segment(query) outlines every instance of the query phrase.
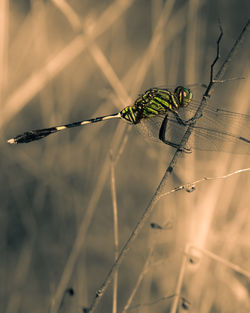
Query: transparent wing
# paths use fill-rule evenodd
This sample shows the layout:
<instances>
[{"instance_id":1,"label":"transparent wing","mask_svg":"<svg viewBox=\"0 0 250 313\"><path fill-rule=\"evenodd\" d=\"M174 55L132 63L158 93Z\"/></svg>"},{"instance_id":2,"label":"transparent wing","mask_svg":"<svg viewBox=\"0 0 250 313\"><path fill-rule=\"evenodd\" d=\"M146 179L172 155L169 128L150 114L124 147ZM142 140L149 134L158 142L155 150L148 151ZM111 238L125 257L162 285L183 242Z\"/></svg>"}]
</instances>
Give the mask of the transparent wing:
<instances>
[{"instance_id":1,"label":"transparent wing","mask_svg":"<svg viewBox=\"0 0 250 313\"><path fill-rule=\"evenodd\" d=\"M203 126L209 129L215 129L221 132L228 131L232 132L235 134L239 134L249 139L250 135L250 116L248 115L233 112L219 108L220 107L206 106L203 111L203 117L198 122L197 120L197 125ZM200 103L193 102L187 107L180 110L181 114L187 115L192 117L196 111Z\"/></svg>"},{"instance_id":2,"label":"transparent wing","mask_svg":"<svg viewBox=\"0 0 250 313\"><path fill-rule=\"evenodd\" d=\"M201 118L197 120L195 126L192 127L192 134L189 139L188 146L194 149L212 151L222 151L240 154L246 154L250 153L250 116L210 107L204 110ZM168 122L166 130L166 140L170 141L176 144L179 144L187 128L187 126L180 125L177 121L174 115L170 111L168 118ZM138 129L142 134L155 140L159 140L159 132L164 116L158 116L153 118L143 120L138 126ZM191 104L189 106L180 110L180 116L185 120L192 117L197 109L197 104Z\"/></svg>"}]
</instances>

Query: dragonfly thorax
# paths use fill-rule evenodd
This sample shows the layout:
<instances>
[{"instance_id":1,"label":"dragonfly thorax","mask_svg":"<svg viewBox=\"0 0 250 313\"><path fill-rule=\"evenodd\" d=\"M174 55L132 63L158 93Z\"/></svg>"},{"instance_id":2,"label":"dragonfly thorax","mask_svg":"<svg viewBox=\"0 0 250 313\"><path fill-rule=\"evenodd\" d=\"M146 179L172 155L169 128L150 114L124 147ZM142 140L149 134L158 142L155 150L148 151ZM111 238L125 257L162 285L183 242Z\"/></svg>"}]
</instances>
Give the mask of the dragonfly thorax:
<instances>
[{"instance_id":1,"label":"dragonfly thorax","mask_svg":"<svg viewBox=\"0 0 250 313\"><path fill-rule=\"evenodd\" d=\"M142 119L154 117L158 115L165 115L168 111L176 112L179 107L187 106L190 102L192 98L192 94L190 90L182 86L178 86L173 93L167 89L153 88L148 90L137 98L133 106L129 106L123 109L120 113L122 118L129 122L133 124L139 123Z\"/></svg>"},{"instance_id":2,"label":"dragonfly thorax","mask_svg":"<svg viewBox=\"0 0 250 313\"><path fill-rule=\"evenodd\" d=\"M156 91L156 88L152 89L150 89L146 91L146 92L136 99L136 100L133 106L128 106L123 109L120 113L122 118L129 122L133 124L137 124L142 120L140 119L145 118L144 109L144 108L148 106L151 99L152 100L153 99Z\"/></svg>"}]
</instances>

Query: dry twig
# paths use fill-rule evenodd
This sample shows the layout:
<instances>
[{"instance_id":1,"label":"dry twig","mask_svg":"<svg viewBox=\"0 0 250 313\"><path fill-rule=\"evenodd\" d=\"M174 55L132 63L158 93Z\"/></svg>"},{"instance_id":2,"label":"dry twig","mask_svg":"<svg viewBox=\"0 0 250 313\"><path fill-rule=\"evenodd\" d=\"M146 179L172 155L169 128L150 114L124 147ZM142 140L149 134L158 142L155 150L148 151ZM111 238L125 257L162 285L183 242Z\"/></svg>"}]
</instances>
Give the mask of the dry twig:
<instances>
[{"instance_id":1,"label":"dry twig","mask_svg":"<svg viewBox=\"0 0 250 313\"><path fill-rule=\"evenodd\" d=\"M113 264L104 281L101 286L96 293L89 308L84 310L87 312L93 312L96 308L107 288L111 282L113 276L119 267L123 259L128 252L133 242L138 235L140 231L144 225L147 219L151 214L156 203L161 197L164 192L167 182L168 176L172 173L177 161L177 160L181 153L181 148L185 146L192 132L192 124L187 129L181 141L180 146L176 151L169 165L166 170L164 175L152 198L149 203L140 219L137 223L129 238L122 248L120 253L117 259ZM211 70L210 81L208 86L203 96L200 104L194 116L194 126L196 118L197 120L202 114L203 109L207 104L209 97L211 96L212 90L217 80L221 80L227 67L238 49L240 44L245 36L247 32L248 28L250 24L250 20L248 20L235 42L231 50L226 58L224 62L220 67L217 73L213 79L213 73L214 67L219 58L219 46L223 33L221 28L221 32L219 37L217 41L217 53L215 58L211 66Z\"/></svg>"}]
</instances>

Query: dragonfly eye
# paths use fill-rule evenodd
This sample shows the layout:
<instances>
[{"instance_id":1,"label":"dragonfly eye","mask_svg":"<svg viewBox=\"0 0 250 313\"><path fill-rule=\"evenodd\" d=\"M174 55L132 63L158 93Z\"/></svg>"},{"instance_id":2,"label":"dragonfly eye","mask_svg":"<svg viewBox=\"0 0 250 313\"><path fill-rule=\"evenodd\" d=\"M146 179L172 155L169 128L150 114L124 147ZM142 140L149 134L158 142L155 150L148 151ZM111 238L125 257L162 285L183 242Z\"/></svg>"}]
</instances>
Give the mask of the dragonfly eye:
<instances>
[{"instance_id":1,"label":"dragonfly eye","mask_svg":"<svg viewBox=\"0 0 250 313\"><path fill-rule=\"evenodd\" d=\"M184 107L188 105L191 101L193 95L190 89L186 88L182 86L177 86L174 92L177 97L179 101L180 106Z\"/></svg>"}]
</instances>

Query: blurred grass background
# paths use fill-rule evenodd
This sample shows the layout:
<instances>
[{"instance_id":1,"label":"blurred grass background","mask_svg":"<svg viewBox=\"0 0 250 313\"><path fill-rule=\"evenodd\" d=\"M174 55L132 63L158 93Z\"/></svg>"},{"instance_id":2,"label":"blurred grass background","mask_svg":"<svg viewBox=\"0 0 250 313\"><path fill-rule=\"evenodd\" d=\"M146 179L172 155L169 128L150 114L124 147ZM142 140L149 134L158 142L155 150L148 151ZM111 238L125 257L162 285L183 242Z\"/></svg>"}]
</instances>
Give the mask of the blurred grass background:
<instances>
[{"instance_id":1,"label":"blurred grass background","mask_svg":"<svg viewBox=\"0 0 250 313\"><path fill-rule=\"evenodd\" d=\"M144 0L113 1L47 0L14 1L2 0L0 10L0 38L1 160L0 193L1 199L0 256L0 312L48 312L65 270L70 274L67 287L74 287L74 297L66 296L59 312L81 312L82 308L88 306L114 261L113 219L110 180L110 150L116 156L127 132L128 140L115 169L119 226L119 247L123 245L152 196L174 152L172 148L146 140L135 131L117 120L68 131L28 145L8 146L5 140L26 130L46 127L117 112L148 88L156 86L172 87L208 82L210 65L215 55L220 19L224 32L221 48L222 57L226 55L249 16L250 1ZM249 225L249 175L245 173L225 180L205 183L192 193L175 193L160 201L148 223L134 244L119 271L118 296L118 312L122 311L147 260L149 264L131 305L156 302L152 305L135 308L132 312L168 312L173 311L173 298L160 299L175 294L186 245L190 243L197 247L206 249L250 272ZM236 273L223 263L200 253L198 263L186 266L180 294L191 303L188 307L181 304L177 312L248 312L250 308L249 294L250 286L249 276ZM169 189L204 176L222 175L249 165L249 156L212 152L195 152L180 159L169 182ZM227 82L216 87L210 103L234 111L249 115L249 53L250 43L249 34L227 72L226 78L245 76L245 80ZM111 312L112 288L109 288L98 308L97 312ZM150 228L151 221L160 224L164 229L160 230ZM70 257L72 262L72 274L66 265ZM72 258L72 248L78 244L76 256ZM172 227L164 228L170 221Z\"/></svg>"}]
</instances>

